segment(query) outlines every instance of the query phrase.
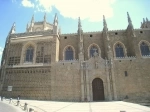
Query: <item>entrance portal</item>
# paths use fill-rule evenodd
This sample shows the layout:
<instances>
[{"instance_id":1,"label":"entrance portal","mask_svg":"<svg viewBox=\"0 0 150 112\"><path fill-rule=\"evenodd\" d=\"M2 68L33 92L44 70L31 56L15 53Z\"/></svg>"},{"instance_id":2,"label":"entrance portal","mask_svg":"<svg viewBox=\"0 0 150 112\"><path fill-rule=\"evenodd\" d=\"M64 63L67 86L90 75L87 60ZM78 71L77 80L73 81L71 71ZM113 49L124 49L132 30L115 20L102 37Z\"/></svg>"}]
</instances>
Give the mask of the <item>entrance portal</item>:
<instances>
[{"instance_id":1,"label":"entrance portal","mask_svg":"<svg viewBox=\"0 0 150 112\"><path fill-rule=\"evenodd\" d=\"M97 101L104 100L104 92L103 81L99 78L95 78L92 83L93 97L93 101Z\"/></svg>"}]
</instances>

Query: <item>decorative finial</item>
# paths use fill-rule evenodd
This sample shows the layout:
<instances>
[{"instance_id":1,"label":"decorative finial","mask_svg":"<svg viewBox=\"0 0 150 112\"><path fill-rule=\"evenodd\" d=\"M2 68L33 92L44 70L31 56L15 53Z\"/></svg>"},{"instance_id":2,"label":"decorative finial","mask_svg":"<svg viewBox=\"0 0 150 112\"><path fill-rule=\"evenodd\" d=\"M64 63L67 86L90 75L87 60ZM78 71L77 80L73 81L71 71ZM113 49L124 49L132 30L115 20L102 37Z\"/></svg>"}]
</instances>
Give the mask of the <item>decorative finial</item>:
<instances>
[{"instance_id":1,"label":"decorative finial","mask_svg":"<svg viewBox=\"0 0 150 112\"><path fill-rule=\"evenodd\" d=\"M80 17L78 19L78 28L81 28L82 27Z\"/></svg>"},{"instance_id":2,"label":"decorative finial","mask_svg":"<svg viewBox=\"0 0 150 112\"><path fill-rule=\"evenodd\" d=\"M15 22L14 22L11 29L10 33L12 34L15 33L16 29L16 27Z\"/></svg>"},{"instance_id":3,"label":"decorative finial","mask_svg":"<svg viewBox=\"0 0 150 112\"><path fill-rule=\"evenodd\" d=\"M103 26L106 26L107 28L107 23L106 22L104 14L103 17Z\"/></svg>"},{"instance_id":4,"label":"decorative finial","mask_svg":"<svg viewBox=\"0 0 150 112\"><path fill-rule=\"evenodd\" d=\"M29 24L28 22L26 28L29 28Z\"/></svg>"},{"instance_id":5,"label":"decorative finial","mask_svg":"<svg viewBox=\"0 0 150 112\"><path fill-rule=\"evenodd\" d=\"M131 24L132 24L132 23L129 13L127 12L128 23Z\"/></svg>"},{"instance_id":6,"label":"decorative finial","mask_svg":"<svg viewBox=\"0 0 150 112\"><path fill-rule=\"evenodd\" d=\"M54 22L53 23L54 25L58 25L58 20L57 13L55 13Z\"/></svg>"},{"instance_id":7,"label":"decorative finial","mask_svg":"<svg viewBox=\"0 0 150 112\"><path fill-rule=\"evenodd\" d=\"M31 23L34 23L34 13L31 20Z\"/></svg>"},{"instance_id":8,"label":"decorative finial","mask_svg":"<svg viewBox=\"0 0 150 112\"><path fill-rule=\"evenodd\" d=\"M59 34L61 34L61 27L59 25Z\"/></svg>"},{"instance_id":9,"label":"decorative finial","mask_svg":"<svg viewBox=\"0 0 150 112\"><path fill-rule=\"evenodd\" d=\"M143 23L145 23L145 18L143 18Z\"/></svg>"},{"instance_id":10,"label":"decorative finial","mask_svg":"<svg viewBox=\"0 0 150 112\"><path fill-rule=\"evenodd\" d=\"M148 18L146 16L146 22L148 22Z\"/></svg>"},{"instance_id":11,"label":"decorative finial","mask_svg":"<svg viewBox=\"0 0 150 112\"><path fill-rule=\"evenodd\" d=\"M27 33L29 29L29 23L27 23L26 29Z\"/></svg>"},{"instance_id":12,"label":"decorative finial","mask_svg":"<svg viewBox=\"0 0 150 112\"><path fill-rule=\"evenodd\" d=\"M104 14L103 16L103 29L104 31L108 31L106 20Z\"/></svg>"},{"instance_id":13,"label":"decorative finial","mask_svg":"<svg viewBox=\"0 0 150 112\"><path fill-rule=\"evenodd\" d=\"M44 16L44 20L46 23L46 12Z\"/></svg>"}]
</instances>

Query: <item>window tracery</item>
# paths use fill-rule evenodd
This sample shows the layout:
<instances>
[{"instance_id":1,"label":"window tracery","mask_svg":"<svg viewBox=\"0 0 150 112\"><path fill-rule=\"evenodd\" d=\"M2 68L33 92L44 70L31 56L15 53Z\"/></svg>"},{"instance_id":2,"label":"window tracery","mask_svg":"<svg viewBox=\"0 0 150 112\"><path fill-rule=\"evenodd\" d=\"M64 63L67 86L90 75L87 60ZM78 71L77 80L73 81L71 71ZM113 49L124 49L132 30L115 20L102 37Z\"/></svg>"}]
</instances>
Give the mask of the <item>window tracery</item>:
<instances>
[{"instance_id":1,"label":"window tracery","mask_svg":"<svg viewBox=\"0 0 150 112\"><path fill-rule=\"evenodd\" d=\"M33 56L34 50L32 46L29 46L26 51L25 63L26 62L33 62Z\"/></svg>"},{"instance_id":2,"label":"window tracery","mask_svg":"<svg viewBox=\"0 0 150 112\"><path fill-rule=\"evenodd\" d=\"M95 52L98 54L98 50L97 46L93 45L90 47L90 57L93 57Z\"/></svg>"},{"instance_id":3,"label":"window tracery","mask_svg":"<svg viewBox=\"0 0 150 112\"><path fill-rule=\"evenodd\" d=\"M49 47L49 42L47 43L40 42L42 43L38 43L38 47L36 55L36 63L50 63L51 61L51 54L50 56L49 52L46 52L49 50L50 46Z\"/></svg>"},{"instance_id":4,"label":"window tracery","mask_svg":"<svg viewBox=\"0 0 150 112\"><path fill-rule=\"evenodd\" d=\"M71 46L68 46L65 50L65 60L73 60L73 50Z\"/></svg>"},{"instance_id":5,"label":"window tracery","mask_svg":"<svg viewBox=\"0 0 150 112\"><path fill-rule=\"evenodd\" d=\"M116 57L124 57L125 56L124 53L123 47L118 43L117 45L116 43L115 50Z\"/></svg>"},{"instance_id":6,"label":"window tracery","mask_svg":"<svg viewBox=\"0 0 150 112\"><path fill-rule=\"evenodd\" d=\"M144 42L143 41L140 45L141 54L142 56L146 55L150 55L150 50L148 45Z\"/></svg>"}]
</instances>

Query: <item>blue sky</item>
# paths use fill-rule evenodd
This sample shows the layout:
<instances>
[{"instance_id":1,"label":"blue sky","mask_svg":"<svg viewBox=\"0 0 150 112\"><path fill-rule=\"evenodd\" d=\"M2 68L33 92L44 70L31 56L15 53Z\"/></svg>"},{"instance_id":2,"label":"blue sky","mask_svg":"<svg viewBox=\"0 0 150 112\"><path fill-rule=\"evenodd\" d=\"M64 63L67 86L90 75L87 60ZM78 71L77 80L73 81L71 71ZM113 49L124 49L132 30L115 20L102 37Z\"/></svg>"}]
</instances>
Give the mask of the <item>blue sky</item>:
<instances>
[{"instance_id":1,"label":"blue sky","mask_svg":"<svg viewBox=\"0 0 150 112\"><path fill-rule=\"evenodd\" d=\"M5 40L11 27L14 22L16 22L16 33L18 33L25 32L26 28L26 24L31 21L31 18L34 13L35 17L35 21L43 21L44 12L45 13L47 13L47 21L51 23L53 23L53 21L55 13L57 13L59 21L59 25L61 28L62 33L73 33L77 32L77 28L78 18L80 15L82 22L82 27L84 32L93 31L101 31L103 27L102 16L105 15L108 27L109 30L113 30L126 29L128 24L127 19L127 11L129 12L134 28L140 28L141 22L144 20L142 19L147 17L150 21L150 15L149 10L150 0L0 0L0 18L1 16L0 23L0 59L2 58L1 57L5 42Z\"/></svg>"}]
</instances>

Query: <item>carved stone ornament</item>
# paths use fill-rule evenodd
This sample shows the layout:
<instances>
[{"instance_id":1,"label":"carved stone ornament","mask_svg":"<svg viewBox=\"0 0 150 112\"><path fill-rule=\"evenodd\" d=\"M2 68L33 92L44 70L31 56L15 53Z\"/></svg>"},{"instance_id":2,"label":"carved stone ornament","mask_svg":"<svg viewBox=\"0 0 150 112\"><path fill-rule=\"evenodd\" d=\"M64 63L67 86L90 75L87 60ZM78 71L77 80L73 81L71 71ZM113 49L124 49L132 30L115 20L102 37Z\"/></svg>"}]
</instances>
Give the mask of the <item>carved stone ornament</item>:
<instances>
[{"instance_id":1,"label":"carved stone ornament","mask_svg":"<svg viewBox=\"0 0 150 112\"><path fill-rule=\"evenodd\" d=\"M95 68L98 69L98 62L95 62Z\"/></svg>"},{"instance_id":2,"label":"carved stone ornament","mask_svg":"<svg viewBox=\"0 0 150 112\"><path fill-rule=\"evenodd\" d=\"M98 55L99 54L95 51L93 55L95 56L93 57L97 57Z\"/></svg>"}]
</instances>

